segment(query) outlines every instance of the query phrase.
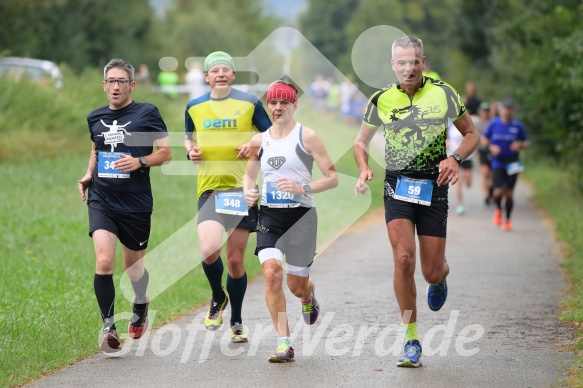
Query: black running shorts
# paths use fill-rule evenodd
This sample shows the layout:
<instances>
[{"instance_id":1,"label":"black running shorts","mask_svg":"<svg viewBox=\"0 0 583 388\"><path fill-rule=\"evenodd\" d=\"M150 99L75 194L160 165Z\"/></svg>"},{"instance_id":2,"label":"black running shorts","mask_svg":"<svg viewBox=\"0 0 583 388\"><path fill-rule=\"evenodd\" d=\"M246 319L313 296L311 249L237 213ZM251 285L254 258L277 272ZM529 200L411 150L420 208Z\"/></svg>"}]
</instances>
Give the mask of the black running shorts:
<instances>
[{"instance_id":1,"label":"black running shorts","mask_svg":"<svg viewBox=\"0 0 583 388\"><path fill-rule=\"evenodd\" d=\"M309 267L312 263L316 253L317 227L317 213L315 207L309 208L305 207L289 208L270 208L266 206L262 206L259 215L259 221L257 227L257 243L256 256L262 249L269 248L276 248L284 253L286 263L298 267Z\"/></svg>"},{"instance_id":2,"label":"black running shorts","mask_svg":"<svg viewBox=\"0 0 583 388\"><path fill-rule=\"evenodd\" d=\"M89 225L89 236L92 237L93 232L100 229L110 232L116 235L121 243L129 249L136 251L147 249L151 226L151 212L118 212L110 210L96 201L91 201L88 203Z\"/></svg>"},{"instance_id":3,"label":"black running shorts","mask_svg":"<svg viewBox=\"0 0 583 388\"><path fill-rule=\"evenodd\" d=\"M489 167L491 163L492 157L488 149L486 148L478 148L478 150L480 165L486 165Z\"/></svg>"},{"instance_id":4,"label":"black running shorts","mask_svg":"<svg viewBox=\"0 0 583 388\"><path fill-rule=\"evenodd\" d=\"M508 175L505 167L498 167L492 169L492 180L494 189L506 189L512 191L516 185L518 174Z\"/></svg>"},{"instance_id":5,"label":"black running shorts","mask_svg":"<svg viewBox=\"0 0 583 388\"><path fill-rule=\"evenodd\" d=\"M397 219L405 219L409 220L415 224L418 235L422 235L445 238L447 233L448 203L448 185L439 187L435 181L437 177L431 177L434 183L431 204L430 206L412 203L400 200L394 199L392 195L395 189L398 174L394 172L387 172L385 179L385 191L384 195L385 215L386 224Z\"/></svg>"}]
</instances>

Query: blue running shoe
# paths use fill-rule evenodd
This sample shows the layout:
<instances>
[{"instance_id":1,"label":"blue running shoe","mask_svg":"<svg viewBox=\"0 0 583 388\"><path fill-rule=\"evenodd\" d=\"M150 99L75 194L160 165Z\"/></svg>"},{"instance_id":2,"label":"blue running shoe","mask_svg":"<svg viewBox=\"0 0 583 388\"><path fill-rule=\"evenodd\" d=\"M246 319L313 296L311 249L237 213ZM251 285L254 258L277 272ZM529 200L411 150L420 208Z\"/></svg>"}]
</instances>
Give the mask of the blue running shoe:
<instances>
[{"instance_id":1,"label":"blue running shoe","mask_svg":"<svg viewBox=\"0 0 583 388\"><path fill-rule=\"evenodd\" d=\"M446 281L444 280L443 282L437 285L429 285L427 291L427 299L429 307L432 311L438 311L442 308L445 303L448 294Z\"/></svg>"},{"instance_id":2,"label":"blue running shoe","mask_svg":"<svg viewBox=\"0 0 583 388\"><path fill-rule=\"evenodd\" d=\"M396 366L401 367L406 367L415 368L419 367L423 364L420 359L422 355L422 348L418 340L410 340L405 344L404 351L404 355L397 360Z\"/></svg>"}]
</instances>

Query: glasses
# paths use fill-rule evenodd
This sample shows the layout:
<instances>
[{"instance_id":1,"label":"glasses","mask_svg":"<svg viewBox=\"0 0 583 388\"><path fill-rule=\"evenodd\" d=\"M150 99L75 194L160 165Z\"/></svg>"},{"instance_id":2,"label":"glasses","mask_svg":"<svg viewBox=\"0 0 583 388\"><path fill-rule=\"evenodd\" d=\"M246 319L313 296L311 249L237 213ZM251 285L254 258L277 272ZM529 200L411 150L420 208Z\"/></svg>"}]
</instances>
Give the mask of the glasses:
<instances>
[{"instance_id":1,"label":"glasses","mask_svg":"<svg viewBox=\"0 0 583 388\"><path fill-rule=\"evenodd\" d=\"M132 81L129 79L106 79L105 81L108 86L113 86L117 81L118 85L123 86L127 85Z\"/></svg>"}]
</instances>

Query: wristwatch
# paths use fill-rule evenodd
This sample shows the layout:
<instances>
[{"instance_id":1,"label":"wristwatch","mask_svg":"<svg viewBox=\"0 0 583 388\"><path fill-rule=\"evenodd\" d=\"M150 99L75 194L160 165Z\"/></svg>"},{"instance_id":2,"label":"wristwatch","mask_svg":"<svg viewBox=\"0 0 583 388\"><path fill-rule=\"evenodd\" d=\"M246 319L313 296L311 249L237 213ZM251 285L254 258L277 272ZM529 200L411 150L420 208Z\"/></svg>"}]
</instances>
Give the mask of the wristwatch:
<instances>
[{"instance_id":1,"label":"wristwatch","mask_svg":"<svg viewBox=\"0 0 583 388\"><path fill-rule=\"evenodd\" d=\"M460 155L454 153L454 154L449 155L454 158L454 159L458 164L459 166L462 162L462 159Z\"/></svg>"},{"instance_id":2,"label":"wristwatch","mask_svg":"<svg viewBox=\"0 0 583 388\"><path fill-rule=\"evenodd\" d=\"M147 163L147 159L143 156L141 156L140 155L139 160L141 164L141 168L142 168L146 167Z\"/></svg>"},{"instance_id":3,"label":"wristwatch","mask_svg":"<svg viewBox=\"0 0 583 388\"><path fill-rule=\"evenodd\" d=\"M301 187L303 187L304 195L304 196L308 196L311 192L311 188L309 184L305 184Z\"/></svg>"}]
</instances>

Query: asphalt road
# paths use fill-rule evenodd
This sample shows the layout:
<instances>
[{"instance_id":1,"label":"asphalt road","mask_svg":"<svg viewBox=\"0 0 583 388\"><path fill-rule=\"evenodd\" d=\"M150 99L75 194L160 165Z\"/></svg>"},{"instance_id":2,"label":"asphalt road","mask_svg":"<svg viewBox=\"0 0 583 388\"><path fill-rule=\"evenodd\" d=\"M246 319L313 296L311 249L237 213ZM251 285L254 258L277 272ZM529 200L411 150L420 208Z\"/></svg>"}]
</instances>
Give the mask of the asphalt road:
<instances>
[{"instance_id":1,"label":"asphalt road","mask_svg":"<svg viewBox=\"0 0 583 388\"><path fill-rule=\"evenodd\" d=\"M122 352L114 356L98 354L33 383L33 387L114 386L129 387L228 386L251 387L280 386L396 386L447 387L547 387L558 383L567 376L567 368L574 363L574 356L568 352L574 335L572 329L556 320L560 300L565 289L564 274L560 266L559 248L547 223L529 200L531 189L520 179L517 188L512 232L504 232L491 224L492 208L483 204L477 178L472 189L466 192L466 215L455 215L455 199L451 188L447 251L451 272L448 278L449 297L442 311L431 313L425 301L426 284L417 268L418 327L423 347L423 367L416 369L396 368L395 364L404 343L398 309L392 288L392 258L385 227L381 217L374 217L360 230L345 233L316 258L312 273L322 310L320 320L313 326L304 325L301 315L299 301L287 293L293 344L296 350L296 363L270 364L266 359L275 350L276 336L265 305L263 279L258 279L249 285L244 305L244 320L250 334L250 343L230 345L227 326L216 332L207 332L202 325L205 307L182 319L157 329L138 341L125 341Z\"/></svg>"}]
</instances>

